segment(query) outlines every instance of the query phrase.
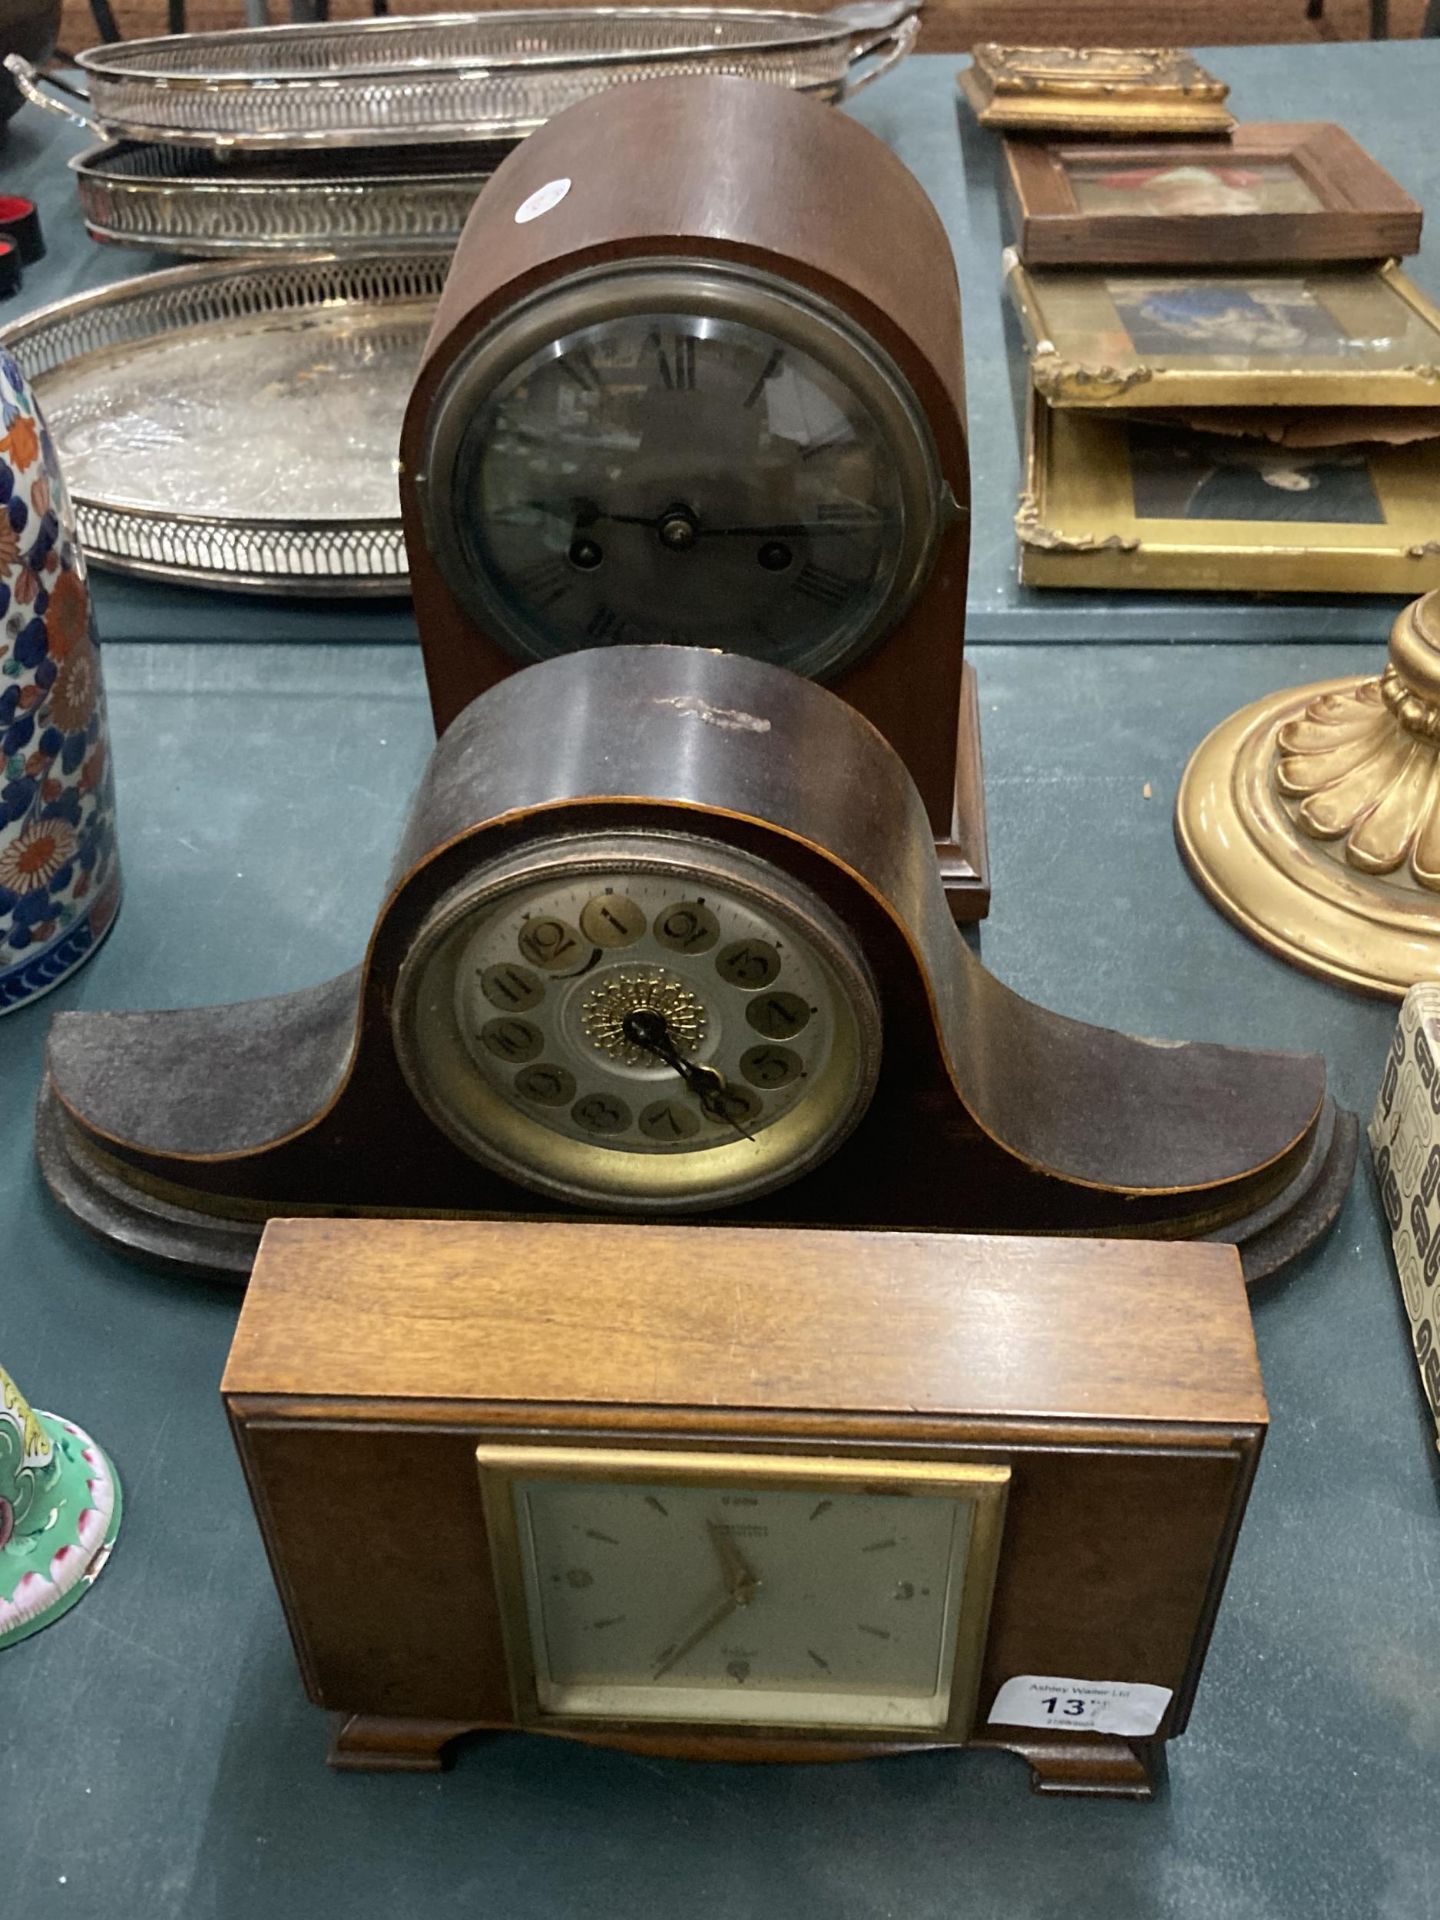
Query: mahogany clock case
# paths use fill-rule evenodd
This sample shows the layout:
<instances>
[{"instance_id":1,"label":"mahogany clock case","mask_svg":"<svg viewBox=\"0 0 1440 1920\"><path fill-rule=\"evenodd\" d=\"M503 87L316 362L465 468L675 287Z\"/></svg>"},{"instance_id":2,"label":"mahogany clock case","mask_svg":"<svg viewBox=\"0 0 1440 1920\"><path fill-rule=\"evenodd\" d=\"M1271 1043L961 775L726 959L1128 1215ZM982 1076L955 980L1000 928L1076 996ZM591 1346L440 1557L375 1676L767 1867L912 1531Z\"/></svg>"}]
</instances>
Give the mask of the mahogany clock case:
<instances>
[{"instance_id":1,"label":"mahogany clock case","mask_svg":"<svg viewBox=\"0 0 1440 1920\"><path fill-rule=\"evenodd\" d=\"M436 560L434 531L427 519L426 435L449 377L480 335L521 300L587 270L657 259L738 266L792 286L836 310L883 351L911 389L928 424L948 506L927 578L896 624L829 684L880 729L904 761L922 795L959 918L977 919L989 905L977 709L972 690L961 704L970 500L960 296L949 238L929 198L896 155L858 122L800 95L742 79L686 78L613 89L558 116L514 150L478 198L458 244L405 418L401 449L401 497L415 606L437 731L442 731L469 702L523 664L462 604ZM517 211L559 180L571 189L538 217L516 220Z\"/></svg>"},{"instance_id":2,"label":"mahogany clock case","mask_svg":"<svg viewBox=\"0 0 1440 1920\"><path fill-rule=\"evenodd\" d=\"M503 858L560 861L577 833L663 834L667 847L733 849L804 889L857 946L878 1006L878 1074L864 1112L828 1156L722 1215L737 1224L881 1226L908 1229L1222 1238L1240 1243L1251 1279L1272 1272L1327 1230L1354 1168L1355 1121L1332 1104L1320 1058L1195 1044L1159 1045L1080 1024L1026 1003L983 969L950 919L920 798L894 751L854 709L814 683L753 660L691 648L622 648L565 655L506 679L466 710L437 744L406 828L363 966L324 985L236 1007L59 1016L52 1025L36 1140L49 1186L80 1220L122 1248L172 1266L246 1277L266 1218L299 1214L584 1215L498 1172L430 1118L408 1078L396 1025L397 981L439 908ZM574 717L564 733L546 723L558 708Z\"/></svg>"},{"instance_id":3,"label":"mahogany clock case","mask_svg":"<svg viewBox=\"0 0 1440 1920\"><path fill-rule=\"evenodd\" d=\"M1009 1472L987 1623L957 1658L955 1692L973 1700L973 1718L952 1734L839 1738L822 1728L612 1722L550 1730L648 1752L717 1759L834 1759L936 1743L1012 1749L1028 1759L1037 1789L1148 1797L1163 1742L1184 1731L1268 1419L1247 1303L1233 1249L1203 1246L595 1225L278 1221L267 1230L222 1387L308 1695L346 1717L330 1756L338 1767L433 1769L456 1734L517 1725L477 1471L477 1448L591 1448L601 1474L608 1449L787 1456L802 1484L808 1463L981 1465ZM1024 1674L1153 1685L1173 1695L1151 1738L1033 1728L991 1720L1000 1686ZM393 1523L423 1502L424 1526Z\"/></svg>"}]
</instances>

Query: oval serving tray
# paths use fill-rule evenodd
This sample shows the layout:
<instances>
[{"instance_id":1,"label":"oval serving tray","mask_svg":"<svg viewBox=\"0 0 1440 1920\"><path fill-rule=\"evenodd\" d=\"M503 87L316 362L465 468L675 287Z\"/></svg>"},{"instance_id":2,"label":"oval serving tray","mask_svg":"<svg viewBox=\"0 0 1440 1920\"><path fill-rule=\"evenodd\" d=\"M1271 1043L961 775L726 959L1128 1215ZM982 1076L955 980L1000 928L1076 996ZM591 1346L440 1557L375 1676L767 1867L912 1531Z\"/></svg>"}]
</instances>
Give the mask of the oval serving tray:
<instances>
[{"instance_id":1,"label":"oval serving tray","mask_svg":"<svg viewBox=\"0 0 1440 1920\"><path fill-rule=\"evenodd\" d=\"M33 382L66 476L84 549L94 564L141 575L221 588L340 595L401 594L408 585L397 485L399 429L448 262L439 252L358 261L317 254L286 260L188 265L134 278L42 308L0 333L0 346L13 353Z\"/></svg>"},{"instance_id":2,"label":"oval serving tray","mask_svg":"<svg viewBox=\"0 0 1440 1920\"><path fill-rule=\"evenodd\" d=\"M918 0L855 0L823 15L718 6L534 9L266 27L138 40L93 48L76 58L89 83L89 94L49 75L46 83L84 106L84 118L107 137L214 147L333 147L505 139L522 136L567 106L610 85L679 74L744 75L837 99L849 97L905 55L918 33ZM26 63L13 56L6 63L29 98L55 107Z\"/></svg>"},{"instance_id":3,"label":"oval serving tray","mask_svg":"<svg viewBox=\"0 0 1440 1920\"><path fill-rule=\"evenodd\" d=\"M96 241L204 257L311 251L375 255L431 248L453 249L474 199L514 143L377 150L351 150L342 166L326 151L264 152L223 158L207 148L119 141L70 159L88 232Z\"/></svg>"}]
</instances>

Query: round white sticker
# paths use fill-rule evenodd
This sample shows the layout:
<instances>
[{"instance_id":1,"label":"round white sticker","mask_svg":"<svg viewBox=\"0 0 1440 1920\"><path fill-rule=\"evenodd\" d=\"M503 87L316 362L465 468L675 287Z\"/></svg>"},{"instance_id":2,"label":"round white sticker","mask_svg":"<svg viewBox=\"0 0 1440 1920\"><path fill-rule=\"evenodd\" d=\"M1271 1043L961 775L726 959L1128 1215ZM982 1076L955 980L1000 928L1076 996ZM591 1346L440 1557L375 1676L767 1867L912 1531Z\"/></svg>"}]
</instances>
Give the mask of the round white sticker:
<instances>
[{"instance_id":1,"label":"round white sticker","mask_svg":"<svg viewBox=\"0 0 1440 1920\"><path fill-rule=\"evenodd\" d=\"M561 202L570 190L572 182L568 177L561 177L550 181L530 194L514 213L515 224L525 224L548 212Z\"/></svg>"}]
</instances>

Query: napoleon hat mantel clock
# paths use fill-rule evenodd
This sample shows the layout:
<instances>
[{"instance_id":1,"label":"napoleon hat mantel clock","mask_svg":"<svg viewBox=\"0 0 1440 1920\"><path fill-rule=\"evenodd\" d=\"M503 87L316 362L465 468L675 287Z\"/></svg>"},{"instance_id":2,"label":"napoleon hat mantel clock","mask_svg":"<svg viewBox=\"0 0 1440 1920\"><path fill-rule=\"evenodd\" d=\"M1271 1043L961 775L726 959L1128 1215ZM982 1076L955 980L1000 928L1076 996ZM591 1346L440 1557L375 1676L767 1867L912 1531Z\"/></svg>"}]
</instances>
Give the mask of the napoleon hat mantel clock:
<instances>
[{"instance_id":1,"label":"napoleon hat mantel clock","mask_svg":"<svg viewBox=\"0 0 1440 1920\"><path fill-rule=\"evenodd\" d=\"M236 1007L57 1017L37 1128L42 1167L53 1189L81 1220L118 1244L174 1264L247 1276L265 1219L307 1213L723 1219L729 1222L1219 1238L1237 1242L1253 1279L1316 1239L1334 1217L1354 1163L1355 1122L1330 1101L1321 1059L1201 1045L1160 1046L1058 1017L1018 998L980 966L949 916L921 798L894 751L855 709L815 683L759 661L697 648L618 648L561 655L501 682L454 721L431 754L362 967L322 986Z\"/></svg>"},{"instance_id":2,"label":"napoleon hat mantel clock","mask_svg":"<svg viewBox=\"0 0 1440 1920\"><path fill-rule=\"evenodd\" d=\"M401 493L415 607L437 730L504 675L540 658L612 644L689 644L751 655L826 683L876 724L906 763L925 803L956 917L979 918L988 903L977 705L962 662L969 536L969 486L959 290L948 236L930 201L900 159L857 122L787 90L740 79L689 78L613 89L558 116L509 156L477 201L456 251L403 426Z\"/></svg>"}]
</instances>

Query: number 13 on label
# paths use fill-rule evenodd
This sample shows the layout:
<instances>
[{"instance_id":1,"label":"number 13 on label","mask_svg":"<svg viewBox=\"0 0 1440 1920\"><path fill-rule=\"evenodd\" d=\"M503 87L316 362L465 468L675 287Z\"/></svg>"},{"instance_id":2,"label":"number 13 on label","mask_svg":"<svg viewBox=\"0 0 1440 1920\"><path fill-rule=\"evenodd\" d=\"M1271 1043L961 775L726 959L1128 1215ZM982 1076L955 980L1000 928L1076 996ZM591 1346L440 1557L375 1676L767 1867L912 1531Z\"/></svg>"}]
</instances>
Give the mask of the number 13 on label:
<instances>
[{"instance_id":1,"label":"number 13 on label","mask_svg":"<svg viewBox=\"0 0 1440 1920\"><path fill-rule=\"evenodd\" d=\"M1133 1737L1149 1736L1156 1731L1173 1695L1171 1689L1147 1683L1079 1680L1067 1677L1025 1675L1010 1679L1000 1688L988 1717L990 1724L1084 1730Z\"/></svg>"}]
</instances>

